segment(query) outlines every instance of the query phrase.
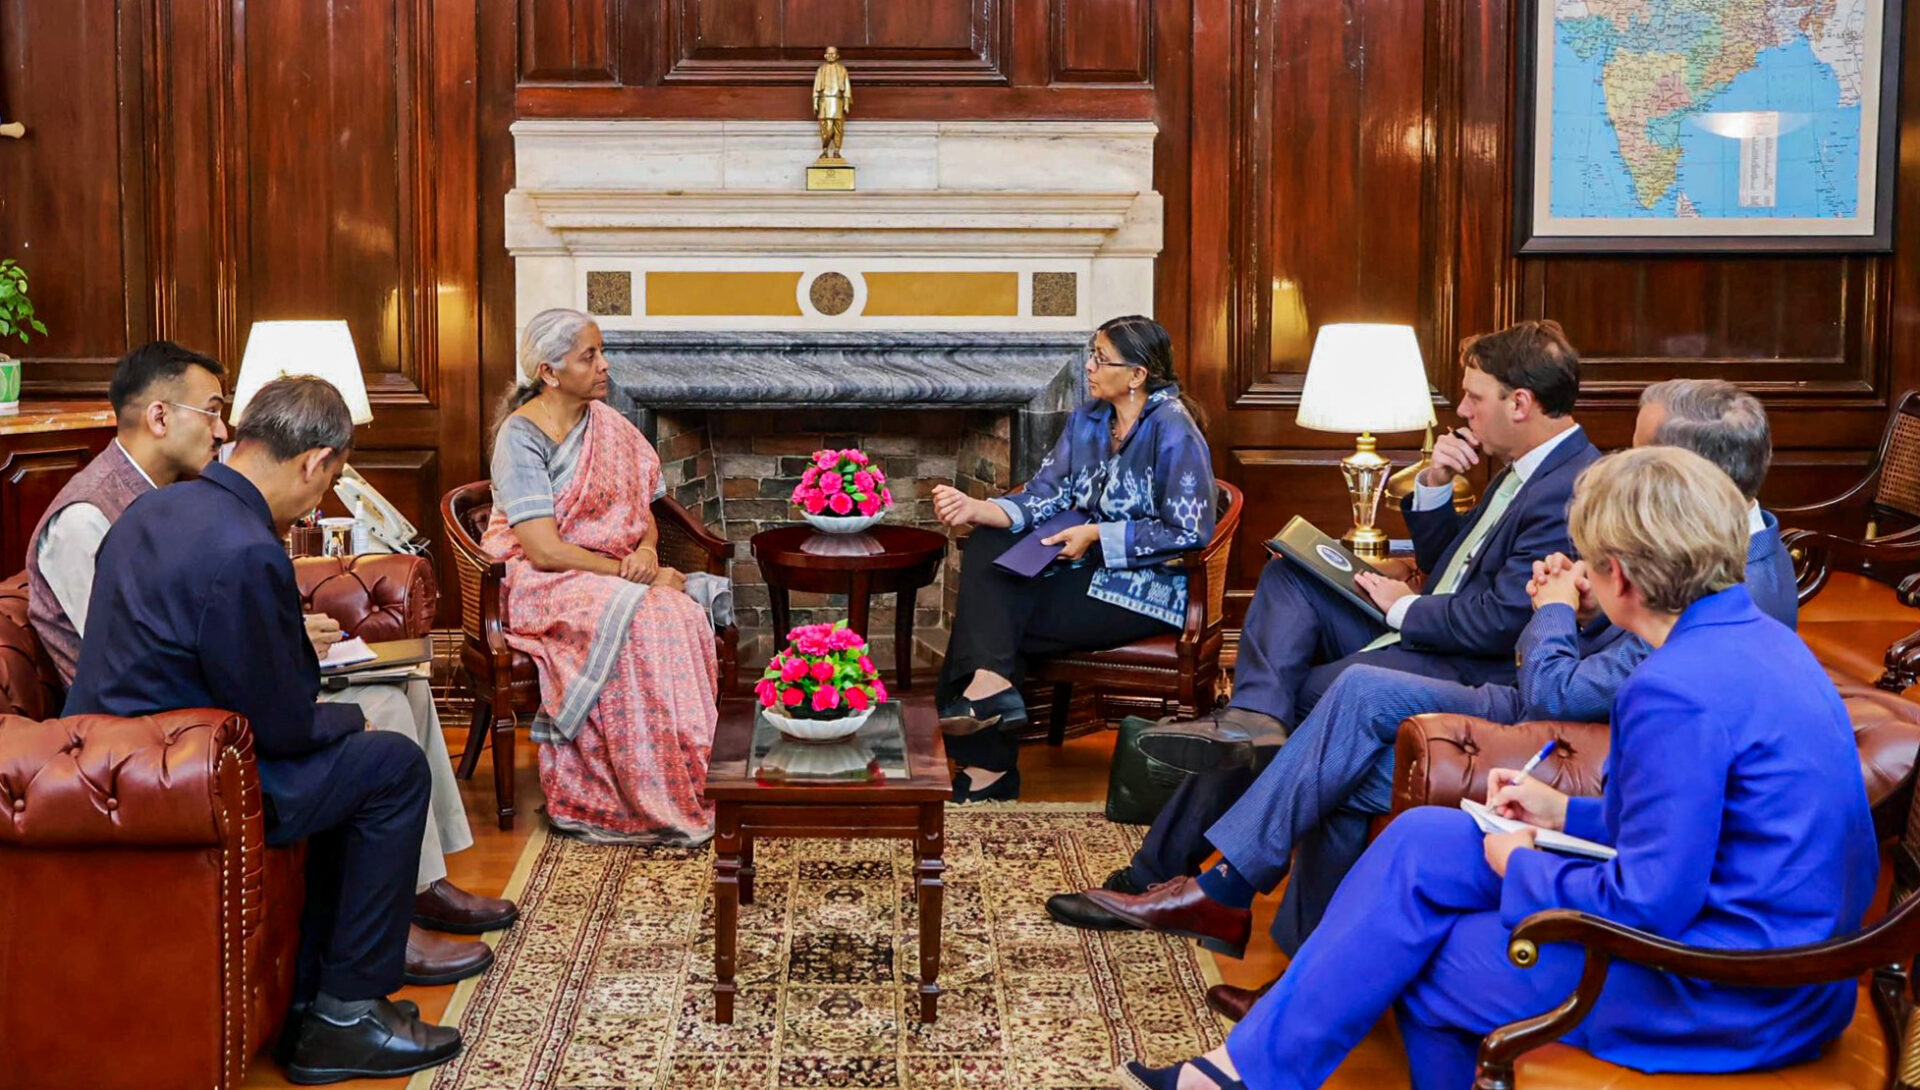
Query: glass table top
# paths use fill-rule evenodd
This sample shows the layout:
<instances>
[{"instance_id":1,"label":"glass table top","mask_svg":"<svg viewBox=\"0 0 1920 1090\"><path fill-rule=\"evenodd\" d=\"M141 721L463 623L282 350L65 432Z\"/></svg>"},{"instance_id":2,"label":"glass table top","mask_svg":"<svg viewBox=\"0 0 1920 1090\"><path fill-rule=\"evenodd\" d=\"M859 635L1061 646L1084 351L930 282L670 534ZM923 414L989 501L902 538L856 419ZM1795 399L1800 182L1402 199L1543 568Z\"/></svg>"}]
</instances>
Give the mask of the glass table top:
<instances>
[{"instance_id":1,"label":"glass table top","mask_svg":"<svg viewBox=\"0 0 1920 1090\"><path fill-rule=\"evenodd\" d=\"M854 736L827 742L800 741L786 736L756 708L752 741L747 765L755 779L763 783L832 785L843 786L870 783L905 783L910 777L904 719L898 702L890 701L880 704Z\"/></svg>"}]
</instances>

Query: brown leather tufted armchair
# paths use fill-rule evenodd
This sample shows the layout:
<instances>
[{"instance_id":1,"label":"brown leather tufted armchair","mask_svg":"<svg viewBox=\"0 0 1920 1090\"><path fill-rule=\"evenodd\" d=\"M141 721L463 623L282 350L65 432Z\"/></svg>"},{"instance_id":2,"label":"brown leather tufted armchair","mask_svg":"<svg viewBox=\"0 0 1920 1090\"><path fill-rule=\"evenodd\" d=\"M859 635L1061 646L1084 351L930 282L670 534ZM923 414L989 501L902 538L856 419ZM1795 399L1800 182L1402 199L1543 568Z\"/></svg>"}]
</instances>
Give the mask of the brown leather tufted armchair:
<instances>
[{"instance_id":1,"label":"brown leather tufted armchair","mask_svg":"<svg viewBox=\"0 0 1920 1090\"><path fill-rule=\"evenodd\" d=\"M102 1090L187 1086L226 1090L241 1083L250 1060L277 1032L290 1000L304 887L302 846L267 848L250 730L243 718L214 709L192 709L133 719L96 715L47 720L63 699L54 671L28 621L26 579L23 573L0 583L0 983L0 1086ZM351 634L377 640L426 635L438 600L428 563L414 556L380 555L348 559L312 558L295 562L305 608L328 612Z\"/></svg>"}]
</instances>

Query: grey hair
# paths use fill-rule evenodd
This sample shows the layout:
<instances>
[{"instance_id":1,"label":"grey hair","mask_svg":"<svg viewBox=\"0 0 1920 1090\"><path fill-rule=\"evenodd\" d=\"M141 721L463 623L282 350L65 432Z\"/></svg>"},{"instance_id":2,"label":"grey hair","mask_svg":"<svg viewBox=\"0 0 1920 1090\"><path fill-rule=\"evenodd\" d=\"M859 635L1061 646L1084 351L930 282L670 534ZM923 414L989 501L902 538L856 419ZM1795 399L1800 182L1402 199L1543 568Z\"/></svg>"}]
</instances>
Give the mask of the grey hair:
<instances>
[{"instance_id":1,"label":"grey hair","mask_svg":"<svg viewBox=\"0 0 1920 1090\"><path fill-rule=\"evenodd\" d=\"M236 443L261 442L276 460L286 462L317 448L330 448L336 458L352 450L354 438L352 414L339 391L324 379L306 375L283 376L262 386L250 399L236 430Z\"/></svg>"},{"instance_id":2,"label":"grey hair","mask_svg":"<svg viewBox=\"0 0 1920 1090\"><path fill-rule=\"evenodd\" d=\"M1760 400L1732 383L1718 379L1672 379L1648 385L1641 394L1640 406L1660 405L1667 413L1650 440L1656 445L1682 447L1707 458L1726 473L1749 501L1756 498L1770 466L1772 450L1768 417Z\"/></svg>"},{"instance_id":3,"label":"grey hair","mask_svg":"<svg viewBox=\"0 0 1920 1090\"><path fill-rule=\"evenodd\" d=\"M550 308L535 315L527 324L520 337L516 368L517 382L504 396L496 414L495 431L516 410L538 396L542 388L538 373L540 363L556 364L568 354L582 331L597 324L589 314L570 308Z\"/></svg>"}]
</instances>

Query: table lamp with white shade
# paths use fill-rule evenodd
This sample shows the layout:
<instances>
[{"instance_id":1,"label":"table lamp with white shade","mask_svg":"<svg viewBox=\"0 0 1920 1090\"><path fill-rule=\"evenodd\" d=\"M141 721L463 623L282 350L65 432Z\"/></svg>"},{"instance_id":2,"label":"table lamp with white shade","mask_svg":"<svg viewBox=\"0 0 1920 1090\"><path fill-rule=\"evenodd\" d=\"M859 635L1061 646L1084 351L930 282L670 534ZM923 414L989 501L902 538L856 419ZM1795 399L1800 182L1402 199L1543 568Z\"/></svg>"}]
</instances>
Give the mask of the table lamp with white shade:
<instances>
[{"instance_id":1,"label":"table lamp with white shade","mask_svg":"<svg viewBox=\"0 0 1920 1090\"><path fill-rule=\"evenodd\" d=\"M1406 325L1346 323L1321 326L1315 341L1296 418L1298 425L1315 430L1358 433L1355 451L1340 462L1352 506L1354 525L1341 539L1362 558L1377 559L1387 556L1388 538L1375 525L1378 507L1392 463L1377 453L1374 434L1422 430L1434 421L1429 387L1414 330Z\"/></svg>"},{"instance_id":2,"label":"table lamp with white shade","mask_svg":"<svg viewBox=\"0 0 1920 1090\"><path fill-rule=\"evenodd\" d=\"M237 380L230 418L236 425L254 394L268 382L287 375L309 375L325 379L337 389L348 404L355 426L369 423L373 417L365 384L347 323L343 320L315 320L311 321L258 321L252 324Z\"/></svg>"}]
</instances>

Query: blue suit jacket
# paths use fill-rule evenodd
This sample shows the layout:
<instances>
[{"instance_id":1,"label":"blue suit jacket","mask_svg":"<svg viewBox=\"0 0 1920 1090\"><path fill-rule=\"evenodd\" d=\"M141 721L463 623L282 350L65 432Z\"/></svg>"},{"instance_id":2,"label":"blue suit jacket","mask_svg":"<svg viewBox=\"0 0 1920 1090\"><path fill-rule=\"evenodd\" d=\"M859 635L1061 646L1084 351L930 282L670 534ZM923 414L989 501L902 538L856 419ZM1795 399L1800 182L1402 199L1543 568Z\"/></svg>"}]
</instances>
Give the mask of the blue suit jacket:
<instances>
[{"instance_id":1,"label":"blue suit jacket","mask_svg":"<svg viewBox=\"0 0 1920 1090\"><path fill-rule=\"evenodd\" d=\"M290 817L301 801L325 783L338 753L338 740L364 729L365 718L357 704L315 703L321 685L317 661L305 632L293 569L261 493L240 474L216 462L200 478L142 495L129 506L101 543L89 606L88 629L65 714L99 713L134 716L181 708L208 707L244 714L250 722L263 788L281 817Z\"/></svg>"},{"instance_id":2,"label":"blue suit jacket","mask_svg":"<svg viewBox=\"0 0 1920 1090\"><path fill-rule=\"evenodd\" d=\"M1573 609L1557 605L1540 608L1522 633L1517 646L1518 684L1522 706L1521 720L1606 721L1620 685L1652 650L1642 639L1603 621L1581 633ZM1797 625L1797 591L1790 558L1779 533L1778 520L1764 511L1765 528L1750 535L1746 564L1746 584L1755 604L1761 611L1791 629Z\"/></svg>"},{"instance_id":3,"label":"blue suit jacket","mask_svg":"<svg viewBox=\"0 0 1920 1090\"><path fill-rule=\"evenodd\" d=\"M1530 849L1513 853L1502 888L1501 921L1511 926L1540 909L1581 910L1690 945L1724 949L1767 949L1824 941L1857 928L1876 890L1876 843L1851 726L1835 688L1794 632L1760 612L1744 584L1700 600L1684 612L1668 639L1622 685L1615 699L1604 796L1569 800L1567 832L1616 846L1619 856L1607 863ZM1640 966L1616 963L1598 1005L1579 1030L1580 1043L1607 1060L1646 1070L1734 1070L1802 1061L1840 1033L1851 1017L1857 985L1853 980L1800 988L1734 988L1680 978Z\"/></svg>"},{"instance_id":4,"label":"blue suit jacket","mask_svg":"<svg viewBox=\"0 0 1920 1090\"><path fill-rule=\"evenodd\" d=\"M1601 456L1582 431L1576 431L1554 448L1516 494L1502 518L1475 553L1455 593L1423 595L1411 604L1402 623L1402 645L1410 650L1506 659L1534 611L1524 589L1531 575L1531 563L1554 552L1573 553L1566 522L1567 508L1578 473ZM1435 579L1461 544L1498 485L1497 477L1474 510L1464 517L1447 505L1428 511L1415 511L1411 495L1401 503L1421 569Z\"/></svg>"}]
</instances>

